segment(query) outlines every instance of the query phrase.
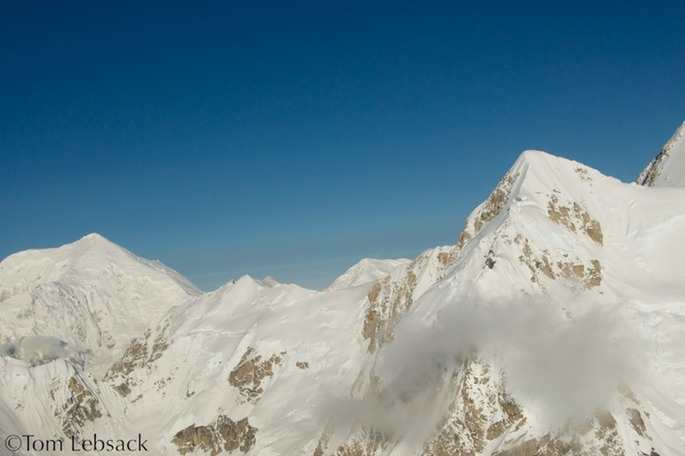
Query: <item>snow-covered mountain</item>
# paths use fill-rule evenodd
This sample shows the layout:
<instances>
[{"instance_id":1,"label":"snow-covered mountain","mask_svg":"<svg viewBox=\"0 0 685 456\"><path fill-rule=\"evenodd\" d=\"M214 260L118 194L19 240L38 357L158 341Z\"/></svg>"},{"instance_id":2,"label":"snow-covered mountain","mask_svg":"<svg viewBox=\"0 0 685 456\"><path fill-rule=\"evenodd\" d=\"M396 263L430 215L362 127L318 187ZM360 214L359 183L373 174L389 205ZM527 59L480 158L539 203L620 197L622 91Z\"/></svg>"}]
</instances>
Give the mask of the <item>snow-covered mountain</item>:
<instances>
[{"instance_id":1,"label":"snow-covered mountain","mask_svg":"<svg viewBox=\"0 0 685 456\"><path fill-rule=\"evenodd\" d=\"M140 258L97 234L90 234L75 242L53 249L23 251L10 256L0 262L0 304L2 311L0 322L0 341L4 353L12 352L14 356L34 363L68 354L81 356L88 351L96 356L85 357L97 364L109 364L125 350L132 338L140 334L150 322L174 306L202 293L181 275L158 262Z\"/></svg>"},{"instance_id":2,"label":"snow-covered mountain","mask_svg":"<svg viewBox=\"0 0 685 456\"><path fill-rule=\"evenodd\" d=\"M635 184L623 183L576 162L532 150L523 153L486 201L471 213L456 244L427 250L414 260L361 260L322 292L245 276L205 295L171 270L136 257L94 234L58 250L21 252L0 263L3 352L0 363L0 437L31 434L43 439L98 435L111 439L145 438L150 454L349 455L681 455L685 453L685 268L685 154L681 128ZM26 356L50 345L50 356ZM31 317L21 317L27 308L36 309ZM33 454L22 447L17 454Z\"/></svg>"}]
</instances>

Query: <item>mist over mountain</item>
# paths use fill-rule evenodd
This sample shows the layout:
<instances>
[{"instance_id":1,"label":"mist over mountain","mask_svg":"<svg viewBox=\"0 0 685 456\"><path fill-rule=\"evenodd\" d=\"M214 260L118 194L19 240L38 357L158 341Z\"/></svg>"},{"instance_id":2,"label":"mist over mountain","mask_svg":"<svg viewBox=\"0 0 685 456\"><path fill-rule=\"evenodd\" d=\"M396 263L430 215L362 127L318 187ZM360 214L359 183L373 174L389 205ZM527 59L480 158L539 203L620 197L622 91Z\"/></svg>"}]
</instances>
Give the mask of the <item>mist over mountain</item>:
<instances>
[{"instance_id":1,"label":"mist over mountain","mask_svg":"<svg viewBox=\"0 0 685 456\"><path fill-rule=\"evenodd\" d=\"M0 262L0 405L0 454L77 454L70 442L97 436L113 443L145 440L149 454L172 455L464 455L477 456L590 455L678 456L685 452L685 164L685 123L633 183L624 183L580 163L538 151L524 151L489 196L469 215L454 245L433 247L412 260L362 259L321 292L246 275L206 294L162 263L142 259L95 233L56 249L20 251Z\"/></svg>"}]
</instances>

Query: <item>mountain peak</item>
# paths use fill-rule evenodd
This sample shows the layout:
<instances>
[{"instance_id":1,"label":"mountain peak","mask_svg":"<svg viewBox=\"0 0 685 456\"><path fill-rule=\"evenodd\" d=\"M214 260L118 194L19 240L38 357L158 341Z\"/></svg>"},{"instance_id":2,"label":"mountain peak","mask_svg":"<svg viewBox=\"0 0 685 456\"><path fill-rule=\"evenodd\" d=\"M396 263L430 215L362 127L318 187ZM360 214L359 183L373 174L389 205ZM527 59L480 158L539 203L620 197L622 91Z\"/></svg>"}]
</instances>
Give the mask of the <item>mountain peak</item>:
<instances>
[{"instance_id":1,"label":"mountain peak","mask_svg":"<svg viewBox=\"0 0 685 456\"><path fill-rule=\"evenodd\" d=\"M82 241L95 242L103 242L101 241L111 242L103 236L97 233L93 232L84 236L76 242Z\"/></svg>"},{"instance_id":2,"label":"mountain peak","mask_svg":"<svg viewBox=\"0 0 685 456\"><path fill-rule=\"evenodd\" d=\"M170 308L200 294L196 287L178 273L158 262L139 257L96 233L92 233L76 241L56 248L28 250L14 254L2 261L0 271L0 296L4 296L3 309L7 316L0 323L0 333L9 340L38 335L53 337L71 345L89 350L106 362L147 324Z\"/></svg>"},{"instance_id":3,"label":"mountain peak","mask_svg":"<svg viewBox=\"0 0 685 456\"><path fill-rule=\"evenodd\" d=\"M70 247L87 250L96 249L123 251L128 252L126 249L111 241L98 233L90 233L71 243L62 247Z\"/></svg>"},{"instance_id":4,"label":"mountain peak","mask_svg":"<svg viewBox=\"0 0 685 456\"><path fill-rule=\"evenodd\" d=\"M580 194L590 190L596 179L612 179L581 163L541 151L527 150L522 152L511 168L505 174L488 198L470 214L460 235L457 247L461 249L487 225L501 214L506 214L513 203L517 206L535 206L544 213L548 211L550 202L556 194L569 195Z\"/></svg>"},{"instance_id":5,"label":"mountain peak","mask_svg":"<svg viewBox=\"0 0 685 456\"><path fill-rule=\"evenodd\" d=\"M663 147L659 153L640 174L637 180L638 184L646 186L669 187L681 187L685 186L685 121L676 130L672 137Z\"/></svg>"},{"instance_id":6,"label":"mountain peak","mask_svg":"<svg viewBox=\"0 0 685 456\"><path fill-rule=\"evenodd\" d=\"M527 170L534 167L539 174L543 174L548 170L552 169L558 172L575 171L579 168L589 170L592 169L579 162L543 151L537 150L524 150L519 156L510 170L510 172L515 172L523 170Z\"/></svg>"}]
</instances>

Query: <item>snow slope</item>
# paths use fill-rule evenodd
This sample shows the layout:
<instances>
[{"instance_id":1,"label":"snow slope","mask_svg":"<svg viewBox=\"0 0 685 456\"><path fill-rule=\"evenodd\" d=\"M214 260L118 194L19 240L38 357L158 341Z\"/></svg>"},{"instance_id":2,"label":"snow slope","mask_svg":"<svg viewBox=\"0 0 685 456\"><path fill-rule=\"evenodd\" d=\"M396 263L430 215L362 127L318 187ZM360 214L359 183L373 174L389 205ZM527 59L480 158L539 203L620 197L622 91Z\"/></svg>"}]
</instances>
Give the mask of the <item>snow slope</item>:
<instances>
[{"instance_id":1,"label":"snow slope","mask_svg":"<svg viewBox=\"0 0 685 456\"><path fill-rule=\"evenodd\" d=\"M478 451L519 451L527 446L540 450L555 440L553 422L574 416L576 409L587 418L589 410L602 410L587 432L573 437L557 435L557 442L576 438L586 453L649 454L654 447L660 455L685 453L683 385L685 352L677 341L682 341L685 303L685 266L676 259L685 252L682 235L685 231L685 193L682 188L647 188L619 182L575 162L537 152L526 152L520 157L491 197L470 216L461 239L467 239L454 266L439 286L427 293L415 304L405 322L414 334L420 321L439 326L451 314L456 328L477 327L477 332L464 339L446 337L454 345L479 345L484 360L473 361L470 367L503 373L508 382L497 384L498 379L488 378L489 393L463 387L484 410L504 391L520 408L527 422L516 430L515 413L506 414L507 401L490 411L512 425L496 450L487 439L468 441L453 440L454 448L464 444ZM441 448L450 432L446 430L430 444L433 449ZM452 428L469 424L455 410L451 422ZM454 408L464 407L469 402L459 398ZM440 340L435 340L439 352L445 348ZM485 429L502 422L495 419ZM555 328L549 334L542 328Z\"/></svg>"},{"instance_id":2,"label":"snow slope","mask_svg":"<svg viewBox=\"0 0 685 456\"><path fill-rule=\"evenodd\" d=\"M134 255L97 234L90 234L75 242L53 249L25 251L9 256L0 263L0 303L3 313L0 323L0 335L4 351L12 350L28 359L52 358L54 352L91 353L87 358L96 363L107 364L122 353L132 338L138 335L152 321L171 307L199 294L199 290L179 274L156 261L147 260Z\"/></svg>"},{"instance_id":3,"label":"snow slope","mask_svg":"<svg viewBox=\"0 0 685 456\"><path fill-rule=\"evenodd\" d=\"M223 417L236 424L243 420L259 434L251 454L295 454L317 437L316 420L317 409L332 391L349 389L356 373L356 361L364 353L360 335L356 337L348 331L356 325L368 288L358 287L327 293L318 293L291 285L267 284L246 276L199 299L173 310L130 350L108 373L108 383L130 397L139 399L127 406L125 428L132 429L148 426L153 435L162 435L157 452L174 455L174 437L194 426L211 426ZM166 400L164 420L156 420L156 404ZM146 352L146 358L138 357L140 351ZM206 445L217 443L207 439ZM165 398L179 398L173 402Z\"/></svg>"},{"instance_id":4,"label":"snow slope","mask_svg":"<svg viewBox=\"0 0 685 456\"><path fill-rule=\"evenodd\" d=\"M365 258L361 260L336 279L326 290L332 290L348 288L380 280L391 274L394 270L409 264L412 261L407 259L387 260Z\"/></svg>"},{"instance_id":5,"label":"snow slope","mask_svg":"<svg viewBox=\"0 0 685 456\"><path fill-rule=\"evenodd\" d=\"M556 447L576 445L583 454L681 454L685 449L680 419L683 415L683 351L677 343L682 334L683 266L666 254L683 248L676 235L684 231L685 195L682 188L648 188L619 182L581 164L531 150L523 153L488 200L470 215L458 245L426 251L412 263L395 268L385 279L364 286L316 293L280 285L264 288L247 276L217 293L176 310L140 342L149 358L135 364L137 349L108 378L113 386L141 399L127 409L131 427L150 420L148 413L161 398L206 393L219 407L194 409L197 400L167 408L168 419L156 432L168 436L159 451L173 453L175 448L221 448L222 435L240 434L239 445L248 454L292 454L297 451L345 454L502 454ZM560 429L572 418L584 430L565 434ZM192 373L212 367L198 379L187 379L188 364ZM157 355L153 346L166 347Z\"/></svg>"}]
</instances>

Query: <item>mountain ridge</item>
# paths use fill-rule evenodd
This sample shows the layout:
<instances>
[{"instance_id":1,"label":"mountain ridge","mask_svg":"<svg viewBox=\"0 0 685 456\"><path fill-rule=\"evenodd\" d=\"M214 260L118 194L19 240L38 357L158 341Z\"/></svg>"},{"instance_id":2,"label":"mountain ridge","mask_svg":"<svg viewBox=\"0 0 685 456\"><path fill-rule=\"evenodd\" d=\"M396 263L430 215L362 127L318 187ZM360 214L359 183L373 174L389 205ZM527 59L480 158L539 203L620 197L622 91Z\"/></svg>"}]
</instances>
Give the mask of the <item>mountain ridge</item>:
<instances>
[{"instance_id":1,"label":"mountain ridge","mask_svg":"<svg viewBox=\"0 0 685 456\"><path fill-rule=\"evenodd\" d=\"M640 174L636 181L639 184L649 186L685 186L685 122L683 122L670 139L664 146L659 153Z\"/></svg>"},{"instance_id":2,"label":"mountain ridge","mask_svg":"<svg viewBox=\"0 0 685 456\"><path fill-rule=\"evenodd\" d=\"M97 368L61 353L35 364L5 351L0 361L7 375L0 377L0 433L47 430L55 435L99 433L124 436L145 428L156 454L352 455L604 455L675 456L685 452L685 367L682 341L685 337L685 267L679 260L685 253L685 187L669 185L644 186L620 182L580 163L538 151L524 151L489 196L469 215L455 245L430 248L412 261L361 260L324 292L244 276L213 291L195 295L172 276L156 270L175 293L131 335L130 342ZM655 176L676 176L680 172L679 147L670 147ZM14 298L16 276L7 275L0 262L0 306ZM100 235L89 235L76 242L78 248L110 248ZM128 263L152 276L147 260ZM85 273L113 280L104 270L97 268ZM67 290L76 294L86 285L80 281ZM32 336L56 337L43 327ZM77 299L73 307L92 305L93 300Z\"/></svg>"}]
</instances>

